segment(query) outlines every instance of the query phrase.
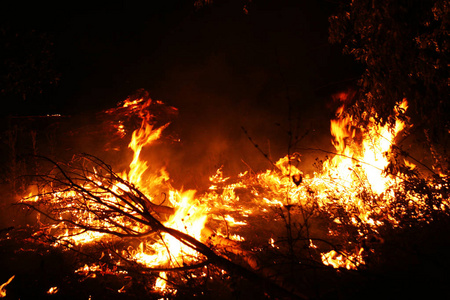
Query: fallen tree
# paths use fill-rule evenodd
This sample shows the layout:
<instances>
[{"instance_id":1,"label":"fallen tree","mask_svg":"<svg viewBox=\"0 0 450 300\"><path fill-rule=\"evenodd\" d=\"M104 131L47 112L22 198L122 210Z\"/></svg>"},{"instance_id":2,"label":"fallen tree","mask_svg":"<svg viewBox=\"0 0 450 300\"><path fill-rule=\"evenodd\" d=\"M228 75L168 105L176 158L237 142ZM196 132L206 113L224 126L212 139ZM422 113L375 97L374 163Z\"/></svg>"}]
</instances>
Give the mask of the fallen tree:
<instances>
[{"instance_id":1,"label":"fallen tree","mask_svg":"<svg viewBox=\"0 0 450 300\"><path fill-rule=\"evenodd\" d=\"M35 182L38 192L23 199L18 205L23 205L45 217L41 233L54 245L61 245L82 253L82 247L77 247L77 244L92 244L115 240L121 242L109 247L109 257L99 259L99 263L106 263L117 269L124 270L131 269L142 274L162 272L177 272L202 268L207 265L213 265L235 276L244 278L263 289L269 295L294 299L306 299L307 297L293 287L279 279L269 270L259 270L258 258L248 251L240 248L238 243L216 234L213 230L206 227L202 232L203 242L178 229L165 226L162 221L175 213L175 209L169 206L155 203L155 200L147 196L131 183L122 178L107 164L98 158L87 154L77 155L69 164L59 163L44 157L40 158L49 164L48 173L35 176ZM168 257L172 257L170 245L165 241L165 235L169 235L181 243L199 254L195 257L184 258L182 263L172 258L168 262L158 266L148 266L134 256L135 250L130 250L130 244L123 241L146 241L151 246L152 241L159 240L166 249ZM240 256L249 266L245 267L219 254L216 250L221 250Z\"/></svg>"}]
</instances>

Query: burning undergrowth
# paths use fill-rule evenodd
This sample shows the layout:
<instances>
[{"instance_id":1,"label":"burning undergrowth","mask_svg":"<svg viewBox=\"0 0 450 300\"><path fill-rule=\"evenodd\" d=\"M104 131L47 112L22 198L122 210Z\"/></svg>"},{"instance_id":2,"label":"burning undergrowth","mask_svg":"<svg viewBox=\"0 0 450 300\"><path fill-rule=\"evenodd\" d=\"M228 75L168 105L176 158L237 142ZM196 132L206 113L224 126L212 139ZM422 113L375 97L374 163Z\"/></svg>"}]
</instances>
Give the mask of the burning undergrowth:
<instances>
[{"instance_id":1,"label":"burning undergrowth","mask_svg":"<svg viewBox=\"0 0 450 300\"><path fill-rule=\"evenodd\" d=\"M391 127L372 124L366 128L357 127L350 116L344 116L342 106L331 126L336 152L334 156L318 163L316 173L305 174L298 168L301 154L290 154L278 160L270 170L255 173L249 170L236 176L225 177L221 169L209 177L210 188L200 191L175 189L165 168L150 168L152 162L142 159L140 152L163 136L177 110L143 95L126 100L117 107L106 112L110 116L108 126L114 135L107 147L121 150L118 146L132 133L128 146L134 154L126 170L117 170L98 157L87 154L75 155L71 161L64 163L43 157L39 158L40 172L29 181L32 192L18 203L31 209L38 219L32 228L31 239L49 249L57 249L77 257L73 272L86 280L100 275L112 277L123 285L115 291L121 295L134 295L137 285L142 293L165 298L208 297L220 291L224 299L232 297L287 298L326 298L342 291L341 283L355 282L354 276L385 266L386 249L393 244L393 236L448 220L449 209L448 194L450 188L446 174L423 174L407 153L395 145L395 138L407 129L407 101L399 102L396 110L397 122ZM355 286L346 296L361 292ZM250 292L247 286L264 287Z\"/></svg>"}]
</instances>

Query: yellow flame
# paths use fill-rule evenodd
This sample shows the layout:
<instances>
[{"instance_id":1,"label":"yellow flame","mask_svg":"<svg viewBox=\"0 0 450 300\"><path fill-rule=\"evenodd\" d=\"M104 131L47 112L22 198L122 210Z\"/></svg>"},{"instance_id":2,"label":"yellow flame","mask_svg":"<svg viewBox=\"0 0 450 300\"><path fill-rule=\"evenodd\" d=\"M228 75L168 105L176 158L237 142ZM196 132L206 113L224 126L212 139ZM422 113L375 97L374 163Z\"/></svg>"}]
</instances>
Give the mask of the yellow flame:
<instances>
[{"instance_id":1,"label":"yellow flame","mask_svg":"<svg viewBox=\"0 0 450 300\"><path fill-rule=\"evenodd\" d=\"M153 142L158 139L161 135L162 131L169 125L169 123L157 129L153 130L152 126L146 123L143 123L140 129L133 132L132 137L129 147L133 150L134 154L132 162L130 164L130 170L128 174L127 179L131 182L137 184L141 183L142 175L148 168L147 162L140 160L139 156L143 147Z\"/></svg>"},{"instance_id":2,"label":"yellow flame","mask_svg":"<svg viewBox=\"0 0 450 300\"><path fill-rule=\"evenodd\" d=\"M167 285L167 277L166 272L160 272L159 276L156 281L154 285L154 290L159 292L163 292L164 293L166 289Z\"/></svg>"},{"instance_id":3,"label":"yellow flame","mask_svg":"<svg viewBox=\"0 0 450 300\"><path fill-rule=\"evenodd\" d=\"M11 282L15 277L15 275L13 275L10 279L1 285L0 286L0 297L2 297L2 298L6 296L6 292L5 288L8 284L12 283Z\"/></svg>"},{"instance_id":4,"label":"yellow flame","mask_svg":"<svg viewBox=\"0 0 450 300\"><path fill-rule=\"evenodd\" d=\"M344 255L346 254L339 253L334 250L322 254L322 262L326 265L332 266L334 268L339 268L354 269L360 265L365 263L364 262L361 255L362 251L362 249L361 249L358 254L350 254Z\"/></svg>"},{"instance_id":5,"label":"yellow flame","mask_svg":"<svg viewBox=\"0 0 450 300\"><path fill-rule=\"evenodd\" d=\"M55 294L59 291L58 287L51 287L47 292L47 294L52 295L50 294Z\"/></svg>"}]
</instances>

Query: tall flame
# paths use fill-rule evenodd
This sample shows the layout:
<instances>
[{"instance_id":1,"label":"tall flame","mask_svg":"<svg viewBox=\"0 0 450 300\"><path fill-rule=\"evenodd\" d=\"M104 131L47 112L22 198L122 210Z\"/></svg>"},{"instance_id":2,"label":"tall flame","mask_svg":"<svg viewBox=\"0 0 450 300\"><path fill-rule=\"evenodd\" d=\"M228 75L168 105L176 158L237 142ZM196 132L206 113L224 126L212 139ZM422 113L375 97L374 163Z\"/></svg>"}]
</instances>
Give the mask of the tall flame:
<instances>
[{"instance_id":1,"label":"tall flame","mask_svg":"<svg viewBox=\"0 0 450 300\"><path fill-rule=\"evenodd\" d=\"M127 180L137 187L151 198L150 192L152 187L170 179L164 169L160 170L160 175L156 176L149 176L143 181L143 175L148 168L147 162L140 159L141 149L159 139L163 130L167 128L170 123L164 125L155 129L149 123L151 116L143 112L146 105L144 104L143 108L139 113L142 118L141 127L133 132L129 148L133 150L134 155L129 167L130 167L128 174L124 174ZM173 206L176 212L163 224L170 228L174 228L184 232L199 240L206 221L206 216L205 211L195 199L195 191L188 191L182 192L171 189L169 192L169 201ZM189 257L195 258L199 255L195 251L183 244L172 236L162 233L160 242L148 244L143 247L144 243L135 253L135 258L140 262L150 267L161 265L178 266L182 266L186 261L190 260ZM155 284L155 289L162 291L166 288L165 280L167 280L167 276L165 272L161 272L160 276ZM134 102L126 102L125 105L139 105L140 101ZM151 249L151 254L147 253L144 249Z\"/></svg>"}]
</instances>

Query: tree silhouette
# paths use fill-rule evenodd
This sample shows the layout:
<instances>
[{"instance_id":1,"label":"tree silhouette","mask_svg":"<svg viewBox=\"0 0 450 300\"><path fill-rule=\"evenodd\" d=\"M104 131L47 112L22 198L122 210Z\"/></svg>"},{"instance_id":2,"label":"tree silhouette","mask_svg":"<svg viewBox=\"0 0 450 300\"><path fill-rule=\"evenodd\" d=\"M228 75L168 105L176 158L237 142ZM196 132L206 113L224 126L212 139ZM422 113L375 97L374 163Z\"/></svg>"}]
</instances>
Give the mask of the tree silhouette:
<instances>
[{"instance_id":1,"label":"tree silhouette","mask_svg":"<svg viewBox=\"0 0 450 300\"><path fill-rule=\"evenodd\" d=\"M359 82L360 92L349 110L362 124L372 118L382 124L395 122L392 113L399 102L406 98L409 104L408 115L417 131L421 131L431 148L436 162L440 160L441 170L444 161L448 164L448 156L446 152L449 141L450 119L450 109L448 99L448 65L449 41L448 37L450 4L449 0L392 0L384 1L357 0L343 2L339 11L330 18L330 42L343 44L343 53L352 55L365 66L365 71Z\"/></svg>"}]
</instances>

